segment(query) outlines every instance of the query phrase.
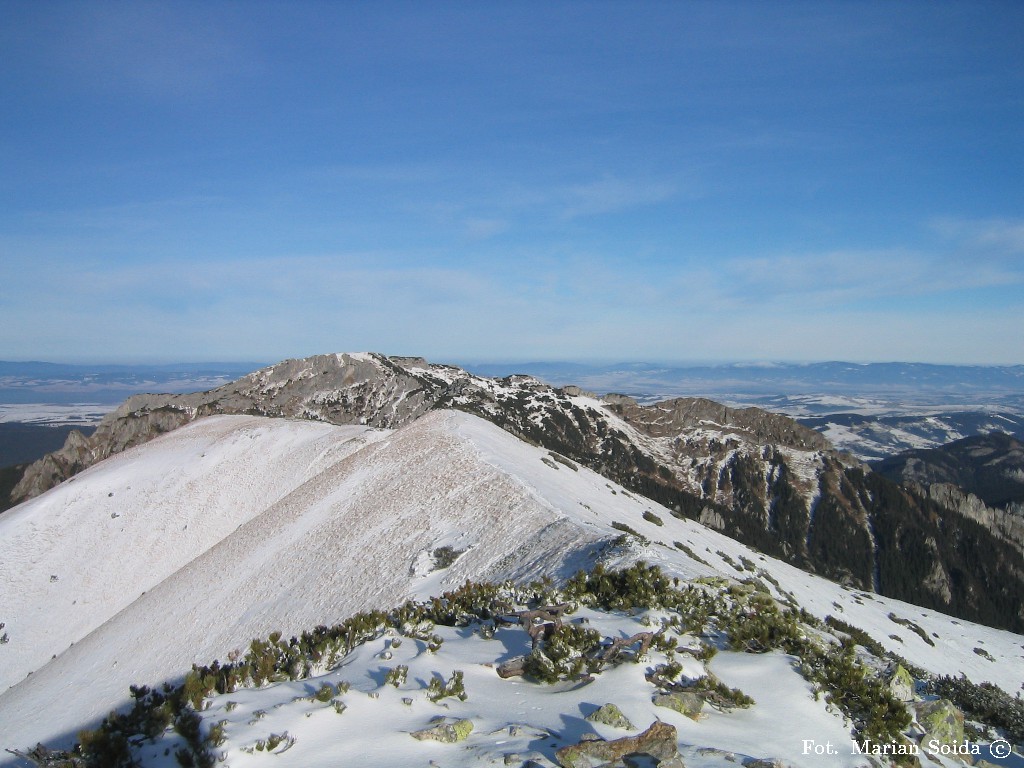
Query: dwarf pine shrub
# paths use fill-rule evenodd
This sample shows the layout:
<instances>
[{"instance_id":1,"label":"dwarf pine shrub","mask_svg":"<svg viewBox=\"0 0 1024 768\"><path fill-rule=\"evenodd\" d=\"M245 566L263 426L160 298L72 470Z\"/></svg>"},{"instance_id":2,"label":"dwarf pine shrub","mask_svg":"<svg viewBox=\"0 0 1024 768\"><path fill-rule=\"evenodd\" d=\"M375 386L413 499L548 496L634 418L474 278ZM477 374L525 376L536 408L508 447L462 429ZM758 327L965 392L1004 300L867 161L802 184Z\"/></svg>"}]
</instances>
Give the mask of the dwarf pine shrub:
<instances>
[{"instance_id":1,"label":"dwarf pine shrub","mask_svg":"<svg viewBox=\"0 0 1024 768\"><path fill-rule=\"evenodd\" d=\"M314 699L322 703L328 703L336 694L336 690L334 686L326 682L321 685L314 695Z\"/></svg>"},{"instance_id":2,"label":"dwarf pine shrub","mask_svg":"<svg viewBox=\"0 0 1024 768\"><path fill-rule=\"evenodd\" d=\"M796 613L789 609L781 612L774 602L770 600L753 600L746 604L736 606L730 614L724 617L718 627L728 633L730 647L734 650L761 653L780 648L791 653L797 651L803 636Z\"/></svg>"},{"instance_id":3,"label":"dwarf pine shrub","mask_svg":"<svg viewBox=\"0 0 1024 768\"><path fill-rule=\"evenodd\" d=\"M385 684L391 685L396 688L398 688L406 682L408 671L408 665L399 665L387 671L385 678Z\"/></svg>"},{"instance_id":4,"label":"dwarf pine shrub","mask_svg":"<svg viewBox=\"0 0 1024 768\"><path fill-rule=\"evenodd\" d=\"M434 567L435 570L440 570L448 568L453 565L460 555L464 554L465 550L455 550L452 546L447 545L434 549L432 554Z\"/></svg>"},{"instance_id":5,"label":"dwarf pine shrub","mask_svg":"<svg viewBox=\"0 0 1024 768\"><path fill-rule=\"evenodd\" d=\"M715 676L709 674L678 686L682 690L699 692L711 704L724 711L728 711L735 708L747 708L754 705L756 701L738 688L730 688Z\"/></svg>"},{"instance_id":6,"label":"dwarf pine shrub","mask_svg":"<svg viewBox=\"0 0 1024 768\"><path fill-rule=\"evenodd\" d=\"M664 576L659 568L638 562L628 568L617 571L608 571L600 563L589 573L581 571L571 578L564 589L569 599L609 610L625 610L637 608L671 607L679 602L679 594L668 577Z\"/></svg>"},{"instance_id":7,"label":"dwarf pine shrub","mask_svg":"<svg viewBox=\"0 0 1024 768\"><path fill-rule=\"evenodd\" d=\"M822 646L812 642L802 643L799 654L802 660L801 671L805 677L826 693L826 700L840 708L854 723L855 730L860 738L866 738L878 743L893 743L902 739L902 733L910 724L910 716L902 702L896 700L885 683L871 673L857 660L854 643L848 641L837 648L833 645Z\"/></svg>"},{"instance_id":8,"label":"dwarf pine shrub","mask_svg":"<svg viewBox=\"0 0 1024 768\"><path fill-rule=\"evenodd\" d=\"M888 618L892 621L911 630L921 638L927 644L934 647L935 643L928 635L925 630L913 621L898 616L890 611Z\"/></svg>"},{"instance_id":9,"label":"dwarf pine shrub","mask_svg":"<svg viewBox=\"0 0 1024 768\"><path fill-rule=\"evenodd\" d=\"M205 741L212 747L218 747L223 745L227 738L225 730L227 724L227 720L220 720L210 728Z\"/></svg>"},{"instance_id":10,"label":"dwarf pine shrub","mask_svg":"<svg viewBox=\"0 0 1024 768\"><path fill-rule=\"evenodd\" d=\"M645 520L659 526L663 526L664 524L663 520L658 516L649 510L645 510L642 515Z\"/></svg>"},{"instance_id":11,"label":"dwarf pine shrub","mask_svg":"<svg viewBox=\"0 0 1024 768\"><path fill-rule=\"evenodd\" d=\"M427 691L427 695L430 700L435 703L439 702L442 698L455 697L464 702L468 697L464 685L464 676L462 671L456 670L448 680L444 681L442 677L438 676L432 677L428 685Z\"/></svg>"},{"instance_id":12,"label":"dwarf pine shrub","mask_svg":"<svg viewBox=\"0 0 1024 768\"><path fill-rule=\"evenodd\" d=\"M286 749L295 743L295 739L286 731L280 734L272 733L267 737L265 744L265 750L269 752L273 751L282 744L285 744Z\"/></svg>"},{"instance_id":13,"label":"dwarf pine shrub","mask_svg":"<svg viewBox=\"0 0 1024 768\"><path fill-rule=\"evenodd\" d=\"M593 655L601 646L602 636L596 630L573 624L566 624L556 628L541 647L534 649L524 664L524 671L526 675L541 682L552 683L562 680L570 680L579 677L593 659Z\"/></svg>"},{"instance_id":14,"label":"dwarf pine shrub","mask_svg":"<svg viewBox=\"0 0 1024 768\"><path fill-rule=\"evenodd\" d=\"M456 590L447 592L440 596L433 598L423 605L408 603L403 608L406 614L418 614L418 621L427 620L439 625L450 626L465 626L476 621L493 619L501 591L501 586L493 584L475 584L468 581Z\"/></svg>"},{"instance_id":15,"label":"dwarf pine shrub","mask_svg":"<svg viewBox=\"0 0 1024 768\"><path fill-rule=\"evenodd\" d=\"M109 766L113 768L132 767L133 761L127 734L119 729L107 726L113 715L113 712L98 729L92 730L86 730L78 733L78 745L76 750L85 760L87 766Z\"/></svg>"},{"instance_id":16,"label":"dwarf pine shrub","mask_svg":"<svg viewBox=\"0 0 1024 768\"><path fill-rule=\"evenodd\" d=\"M940 697L949 699L969 717L983 722L1004 730L1008 738L1017 743L1024 742L1024 699L1013 697L990 682L975 684L962 675L959 677L941 676L929 682L927 687L930 692Z\"/></svg>"},{"instance_id":17,"label":"dwarf pine shrub","mask_svg":"<svg viewBox=\"0 0 1024 768\"><path fill-rule=\"evenodd\" d=\"M615 521L611 523L611 527L635 538L641 545L646 546L650 544L650 540L625 523Z\"/></svg>"}]
</instances>

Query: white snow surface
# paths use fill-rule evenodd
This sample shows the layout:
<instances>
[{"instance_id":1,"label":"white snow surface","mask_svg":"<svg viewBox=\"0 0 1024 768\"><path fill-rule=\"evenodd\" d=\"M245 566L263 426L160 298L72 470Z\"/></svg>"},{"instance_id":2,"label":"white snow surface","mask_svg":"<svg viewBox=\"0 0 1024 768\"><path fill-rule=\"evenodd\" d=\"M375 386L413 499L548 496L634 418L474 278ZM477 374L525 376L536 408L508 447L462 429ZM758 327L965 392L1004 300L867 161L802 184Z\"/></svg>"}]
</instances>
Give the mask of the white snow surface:
<instances>
[{"instance_id":1,"label":"white snow surface","mask_svg":"<svg viewBox=\"0 0 1024 768\"><path fill-rule=\"evenodd\" d=\"M994 682L1013 694L1024 684L1024 638L874 595L850 590L762 555L693 521L684 520L582 467L574 470L480 418L457 411L435 411L396 431L241 416L209 417L104 462L0 517L0 616L10 641L0 647L0 667L7 690L0 694L0 749L69 744L79 729L92 726L111 709L128 703L128 685L180 680L193 663L208 663L278 629L285 637L322 624L331 625L362 609L395 606L410 597L426 597L471 580L561 578L599 560L613 566L643 559L683 578L715 574L736 578L767 573L819 618L832 614L869 632L878 642L932 671ZM806 683L782 659L721 657L723 679L757 696L756 687L807 698ZM745 711L709 743L747 755L794 756L792 743L758 751L734 724L748 717L764 739L787 708ZM368 733L379 700L367 699L337 720L353 738ZM433 571L423 567L431 552L444 544L465 551L450 568ZM652 542L609 548L616 521L629 524ZM935 645L888 618L890 612L923 628ZM513 698L496 701L489 722L499 722L498 710L513 708ZM443 659L444 674L473 660ZM315 766L326 747L293 764ZM257 699L261 690L230 694L229 699ZM336 717L332 711L311 713L310 723ZM480 698L503 695L487 681ZM384 756L365 765L407 764ZM472 671L472 679L495 676L483 666ZM231 765L248 765L255 758L242 752ZM662 526L642 518L646 510L661 518ZM541 699L520 705L544 709ZM702 563L673 545L687 546ZM301 743L331 736L328 730Z\"/></svg>"},{"instance_id":2,"label":"white snow surface","mask_svg":"<svg viewBox=\"0 0 1024 768\"><path fill-rule=\"evenodd\" d=\"M319 471L378 436L363 427L329 427L311 423L240 416L223 416L205 419L99 463L74 478L0 516L0 614L10 641L3 646L0 690L5 690L84 637L145 593L181 569Z\"/></svg>"}]
</instances>

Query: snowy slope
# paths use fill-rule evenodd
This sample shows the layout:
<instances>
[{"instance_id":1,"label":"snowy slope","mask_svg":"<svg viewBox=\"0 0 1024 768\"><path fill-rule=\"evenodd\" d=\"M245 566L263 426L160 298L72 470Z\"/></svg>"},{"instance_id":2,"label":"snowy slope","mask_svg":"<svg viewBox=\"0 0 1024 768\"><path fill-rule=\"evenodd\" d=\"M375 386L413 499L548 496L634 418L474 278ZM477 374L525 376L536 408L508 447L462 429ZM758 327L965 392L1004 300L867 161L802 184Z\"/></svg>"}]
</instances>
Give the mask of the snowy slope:
<instances>
[{"instance_id":1,"label":"snowy slope","mask_svg":"<svg viewBox=\"0 0 1024 768\"><path fill-rule=\"evenodd\" d=\"M469 434L486 460L517 476L533 491L568 514L575 522L614 533L611 522L624 522L652 541L649 546L632 550L621 559L609 559L614 566L643 559L682 579L714 574L740 579L766 572L804 608L821 619L831 614L868 632L886 648L908 658L928 670L945 674L966 674L971 680L996 682L1011 694L1024 687L1024 636L956 619L941 613L875 594L847 588L766 556L692 520L673 518L668 510L647 499L634 495L581 467L577 474L565 468L531 467L545 453L518 441L505 442L503 433L476 419L463 419L459 431ZM918 624L931 638L934 645L929 645L914 632L888 618L890 613ZM698 563L674 546L678 541L707 563ZM643 511L651 511L663 522L661 526L643 519ZM976 646L989 651L992 661L973 651ZM587 479L581 486L572 481L575 474ZM756 570L744 567L744 557Z\"/></svg>"},{"instance_id":2,"label":"snowy slope","mask_svg":"<svg viewBox=\"0 0 1024 768\"><path fill-rule=\"evenodd\" d=\"M96 466L38 498L22 504L0 517L0 613L9 641L0 648L0 690L4 690L83 637L321 469L376 437L375 431L357 427L334 428L311 423L238 416L213 417L171 433Z\"/></svg>"},{"instance_id":3,"label":"snowy slope","mask_svg":"<svg viewBox=\"0 0 1024 768\"><path fill-rule=\"evenodd\" d=\"M58 657L39 668L39 652L18 662L35 673L0 696L0 747L24 747L40 740L60 744L127 699L127 685L181 678L193 662L207 663L277 629L287 635L338 621L363 608L392 606L408 597L436 594L463 581L563 577L600 559L612 565L642 558L684 578L717 573L737 578L766 573L816 616L837 615L928 670L993 681L1012 693L1024 683L1022 638L872 595L853 592L767 558L694 522L674 519L666 509L631 494L588 469L574 468L473 415L437 410L394 432L246 417L209 418L107 461L10 513L0 522L21 532L17 552L22 568L44 578L43 605L18 596L28 585L17 568L5 570L0 599L12 641L0 647L0 660L18 643L43 645ZM160 530L148 555L137 554L129 536L89 533L99 525L129 523L121 518L139 518L133 536L143 541L147 531ZM78 599L103 608L82 612L75 629L55 643L48 634L61 631L59 616ZM429 553L445 544L466 551L449 569L429 571ZM627 523L652 541L649 545L609 546L620 533L611 523ZM131 513L111 519L113 500L129 494L141 494ZM920 625L935 645L888 618L889 612ZM178 560L160 560L162 571L148 570L149 559L168 549ZM177 455L182 481L162 486ZM201 470L207 458L217 458L222 470ZM77 558L75 567L53 570L65 558ZM646 510L664 522L660 526L643 518ZM675 541L689 548L703 563L675 547ZM217 478L221 491L210 492L210 479ZM6 547L10 532L0 528L0 539ZM69 504L80 512L60 517ZM119 591L104 586L119 578Z\"/></svg>"}]
</instances>

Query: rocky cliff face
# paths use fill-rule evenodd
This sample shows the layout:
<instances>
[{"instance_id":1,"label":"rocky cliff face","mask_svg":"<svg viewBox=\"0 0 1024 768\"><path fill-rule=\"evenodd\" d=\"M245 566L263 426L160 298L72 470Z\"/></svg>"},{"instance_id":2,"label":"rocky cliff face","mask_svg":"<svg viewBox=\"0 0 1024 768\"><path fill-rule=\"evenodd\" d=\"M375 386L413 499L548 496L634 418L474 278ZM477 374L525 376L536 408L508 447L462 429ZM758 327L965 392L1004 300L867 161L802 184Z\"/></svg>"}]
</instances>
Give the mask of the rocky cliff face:
<instances>
[{"instance_id":1,"label":"rocky cliff face","mask_svg":"<svg viewBox=\"0 0 1024 768\"><path fill-rule=\"evenodd\" d=\"M1007 434L994 432L990 434L968 437L934 449L908 451L872 464L874 469L892 480L903 483L915 483L926 488L936 484L951 484L978 498L988 507L1005 509L1011 504L1024 505L1024 443Z\"/></svg>"},{"instance_id":2,"label":"rocky cliff face","mask_svg":"<svg viewBox=\"0 0 1024 768\"><path fill-rule=\"evenodd\" d=\"M1024 595L1024 562L1019 551L992 535L970 515L950 515L933 499L896 486L847 455L833 450L822 435L787 418L755 409L735 410L700 398L681 398L643 407L622 395L599 399L575 387L553 389L526 375L493 380L422 360L370 354L340 354L285 361L208 392L183 395L145 395L133 397L108 416L90 438L75 436L59 451L30 466L14 493L20 498L30 498L100 460L195 419L212 414L248 414L397 428L436 408L456 408L484 417L515 435L582 464L673 510L673 514L698 520L758 549L842 582L986 622L1024 627L1020 596Z\"/></svg>"},{"instance_id":3,"label":"rocky cliff face","mask_svg":"<svg viewBox=\"0 0 1024 768\"><path fill-rule=\"evenodd\" d=\"M975 521L1024 552L1024 505L1012 502L1002 509L987 506L981 499L971 493L967 493L957 486L949 483L935 483L920 488L920 492L947 509Z\"/></svg>"},{"instance_id":4,"label":"rocky cliff face","mask_svg":"<svg viewBox=\"0 0 1024 768\"><path fill-rule=\"evenodd\" d=\"M876 472L934 501L947 510L977 522L1024 553L1024 444L1012 436L999 432L962 439L936 449L909 451L872 464Z\"/></svg>"}]
</instances>

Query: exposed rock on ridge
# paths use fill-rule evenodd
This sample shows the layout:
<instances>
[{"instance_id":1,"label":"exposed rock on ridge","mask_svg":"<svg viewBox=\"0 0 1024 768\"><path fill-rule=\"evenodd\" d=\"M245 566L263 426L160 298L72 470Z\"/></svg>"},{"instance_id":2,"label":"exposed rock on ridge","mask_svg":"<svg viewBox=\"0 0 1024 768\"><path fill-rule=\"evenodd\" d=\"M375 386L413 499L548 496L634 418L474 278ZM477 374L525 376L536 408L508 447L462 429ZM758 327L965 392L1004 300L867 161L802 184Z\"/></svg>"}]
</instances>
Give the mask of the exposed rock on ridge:
<instances>
[{"instance_id":1,"label":"exposed rock on ridge","mask_svg":"<svg viewBox=\"0 0 1024 768\"><path fill-rule=\"evenodd\" d=\"M626 420L642 429L645 433L655 437L674 436L685 430L703 427L718 429L727 428L753 441L783 445L804 450L828 450L832 448L827 439L818 432L802 425L788 417L770 413L757 408L734 409L704 398L679 398L667 400L645 407L628 397L619 395L606 398L613 410L621 414Z\"/></svg>"},{"instance_id":2,"label":"exposed rock on ridge","mask_svg":"<svg viewBox=\"0 0 1024 768\"><path fill-rule=\"evenodd\" d=\"M90 438L73 432L62 449L29 466L11 497L17 502L35 496L97 462L204 416L219 414L240 414L311 419L342 425L352 423L385 428L399 427L431 409L439 394L430 385L382 355L320 355L302 360L288 360L254 372L236 381L205 392L182 394L135 394L104 418Z\"/></svg>"}]
</instances>

